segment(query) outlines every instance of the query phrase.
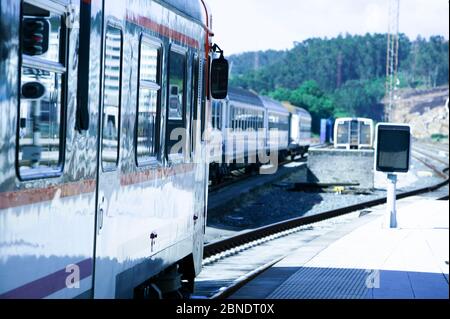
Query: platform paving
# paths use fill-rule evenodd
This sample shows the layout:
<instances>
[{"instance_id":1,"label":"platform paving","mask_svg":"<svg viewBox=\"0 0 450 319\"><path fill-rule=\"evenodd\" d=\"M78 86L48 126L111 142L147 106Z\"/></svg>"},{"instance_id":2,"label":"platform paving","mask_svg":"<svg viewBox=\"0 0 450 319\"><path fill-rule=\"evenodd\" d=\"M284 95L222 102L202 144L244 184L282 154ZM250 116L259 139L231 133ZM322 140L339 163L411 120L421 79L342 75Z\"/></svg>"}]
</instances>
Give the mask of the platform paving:
<instances>
[{"instance_id":1,"label":"platform paving","mask_svg":"<svg viewBox=\"0 0 450 319\"><path fill-rule=\"evenodd\" d=\"M372 209L372 212L353 223L345 226L333 233L320 237L304 246L299 247L296 251L273 266L235 293L231 298L240 299L264 298L271 299L428 299L449 299L448 277L449 273L449 202L418 196L398 201L398 228L390 230L384 205Z\"/></svg>"}]
</instances>

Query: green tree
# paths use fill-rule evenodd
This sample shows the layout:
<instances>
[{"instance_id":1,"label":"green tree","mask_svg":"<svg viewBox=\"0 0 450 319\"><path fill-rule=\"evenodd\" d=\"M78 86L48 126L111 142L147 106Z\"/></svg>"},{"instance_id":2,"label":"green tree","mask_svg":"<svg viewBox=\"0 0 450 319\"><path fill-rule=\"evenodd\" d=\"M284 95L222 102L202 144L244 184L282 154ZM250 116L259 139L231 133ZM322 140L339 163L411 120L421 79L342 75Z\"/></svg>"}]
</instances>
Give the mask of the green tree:
<instances>
[{"instance_id":1,"label":"green tree","mask_svg":"<svg viewBox=\"0 0 450 319\"><path fill-rule=\"evenodd\" d=\"M387 34L376 34L354 35L344 34L331 39L312 38L301 42L295 42L292 50L280 51L249 52L229 57L232 67L231 85L253 90L259 93L268 93L278 100L285 100L308 109L313 115L316 124L318 117L339 116L365 116L378 119L383 112L381 101L384 95L384 79L386 75ZM432 87L448 84L448 41L441 36L434 36L427 39L419 37L412 43L405 34L400 34L398 60L400 87L414 87L419 86Z\"/></svg>"}]
</instances>

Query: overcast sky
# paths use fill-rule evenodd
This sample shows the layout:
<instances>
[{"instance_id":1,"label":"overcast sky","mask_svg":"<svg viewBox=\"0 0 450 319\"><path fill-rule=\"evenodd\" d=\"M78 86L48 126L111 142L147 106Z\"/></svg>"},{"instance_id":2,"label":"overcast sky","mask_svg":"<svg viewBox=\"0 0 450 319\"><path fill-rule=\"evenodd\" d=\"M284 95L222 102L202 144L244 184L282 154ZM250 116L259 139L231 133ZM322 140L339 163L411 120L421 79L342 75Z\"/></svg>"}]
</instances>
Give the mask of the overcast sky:
<instances>
[{"instance_id":1,"label":"overcast sky","mask_svg":"<svg viewBox=\"0 0 450 319\"><path fill-rule=\"evenodd\" d=\"M388 28L388 6L389 0L207 0L213 15L213 28L216 35L214 41L225 51L226 55L248 51L275 49L288 49L292 47L295 40L299 42L312 37L334 37L340 34L386 33ZM443 35L447 40L449 36L449 0L400 0L400 32L404 33L411 39L415 39L419 34L428 38L431 35Z\"/></svg>"}]
</instances>

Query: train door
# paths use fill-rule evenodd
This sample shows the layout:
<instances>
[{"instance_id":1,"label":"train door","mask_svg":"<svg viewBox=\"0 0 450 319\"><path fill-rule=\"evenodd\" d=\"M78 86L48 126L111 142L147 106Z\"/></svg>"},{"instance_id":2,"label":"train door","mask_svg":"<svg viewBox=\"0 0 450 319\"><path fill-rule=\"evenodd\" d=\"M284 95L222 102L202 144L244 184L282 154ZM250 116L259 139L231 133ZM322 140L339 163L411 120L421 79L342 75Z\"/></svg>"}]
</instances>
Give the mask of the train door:
<instances>
[{"instance_id":1,"label":"train door","mask_svg":"<svg viewBox=\"0 0 450 319\"><path fill-rule=\"evenodd\" d=\"M118 199L121 187L120 180L120 165L119 161L120 151L122 80L124 29L121 20L118 15L125 11L120 2L104 1L103 14L103 21L101 83L101 90L99 120L98 150L97 197L95 239L94 298L115 298L115 274L118 267L117 253L114 248L120 239L119 229L114 225L114 216L118 215L120 204Z\"/></svg>"},{"instance_id":2,"label":"train door","mask_svg":"<svg viewBox=\"0 0 450 319\"><path fill-rule=\"evenodd\" d=\"M358 120L351 120L350 125L350 131L349 136L350 134L349 145L350 149L353 149L358 148L359 142L359 124Z\"/></svg>"},{"instance_id":3,"label":"train door","mask_svg":"<svg viewBox=\"0 0 450 319\"><path fill-rule=\"evenodd\" d=\"M201 129L202 99L201 95L203 86L202 83L202 77L200 77L201 68L200 65L200 54L197 50L192 57L193 61L192 76L192 88L191 92L192 104L191 115L192 113L191 130L192 156L194 163L200 164L196 174L196 184L198 184L200 190L203 186L206 176L201 159L205 158L206 154L205 150L202 146ZM207 195L207 192L196 192L197 197L194 203L194 218L193 241L193 249L194 263L196 273L200 272L203 256L203 237L206 214L205 199Z\"/></svg>"}]
</instances>

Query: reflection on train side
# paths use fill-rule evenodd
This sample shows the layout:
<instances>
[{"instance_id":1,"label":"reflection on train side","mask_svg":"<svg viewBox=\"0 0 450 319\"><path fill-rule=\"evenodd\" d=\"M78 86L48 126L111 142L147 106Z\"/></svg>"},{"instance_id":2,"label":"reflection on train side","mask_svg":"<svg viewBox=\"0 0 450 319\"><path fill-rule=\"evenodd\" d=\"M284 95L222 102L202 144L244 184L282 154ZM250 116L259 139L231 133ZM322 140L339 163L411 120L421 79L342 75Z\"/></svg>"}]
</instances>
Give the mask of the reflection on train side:
<instances>
[{"instance_id":1,"label":"reflection on train side","mask_svg":"<svg viewBox=\"0 0 450 319\"><path fill-rule=\"evenodd\" d=\"M121 30L114 26L108 25L106 31L105 42L104 83L103 117L102 142L102 166L104 170L108 170L115 169L118 162L119 154L119 126L120 108L121 86L121 68L122 36Z\"/></svg>"},{"instance_id":2,"label":"reflection on train side","mask_svg":"<svg viewBox=\"0 0 450 319\"><path fill-rule=\"evenodd\" d=\"M19 147L18 165L21 178L33 177L34 174L44 174L48 171L53 172L60 171L62 142L60 138L61 130L61 109L63 94L63 79L65 68L61 58L64 54L62 31L62 20L61 16L28 4L24 4L24 16L22 21L23 35L21 50L22 58L21 79L22 95L20 101Z\"/></svg>"},{"instance_id":3,"label":"reflection on train side","mask_svg":"<svg viewBox=\"0 0 450 319\"><path fill-rule=\"evenodd\" d=\"M161 44L153 43L144 38L141 43L140 54L140 59L141 67L139 76L140 86L138 101L138 119L136 136L137 144L137 160L139 166L155 158L157 153L156 146L156 120L158 113L158 101L161 89L159 76L160 58Z\"/></svg>"}]
</instances>

